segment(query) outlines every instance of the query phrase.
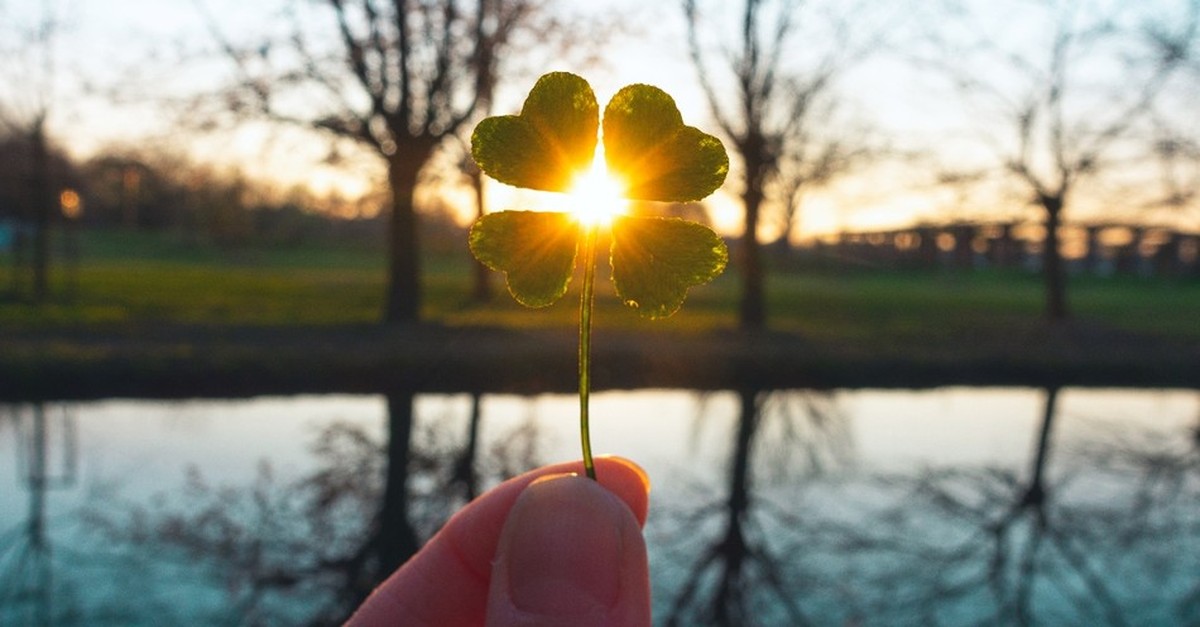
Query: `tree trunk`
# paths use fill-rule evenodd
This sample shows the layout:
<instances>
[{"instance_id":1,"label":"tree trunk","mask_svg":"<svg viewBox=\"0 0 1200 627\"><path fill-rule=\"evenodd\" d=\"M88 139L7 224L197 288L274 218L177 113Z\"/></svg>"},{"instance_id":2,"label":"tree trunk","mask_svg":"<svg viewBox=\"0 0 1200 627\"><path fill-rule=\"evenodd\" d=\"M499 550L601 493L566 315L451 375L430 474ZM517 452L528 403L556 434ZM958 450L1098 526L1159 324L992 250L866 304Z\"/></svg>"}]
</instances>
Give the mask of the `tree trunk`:
<instances>
[{"instance_id":1,"label":"tree trunk","mask_svg":"<svg viewBox=\"0 0 1200 627\"><path fill-rule=\"evenodd\" d=\"M492 271L472 256L473 274L472 300L476 302L487 302L491 297L491 283L490 276ZM477 168L472 168L470 175L471 184L473 189L476 208L476 218L482 218L485 213L484 184L482 171Z\"/></svg>"},{"instance_id":2,"label":"tree trunk","mask_svg":"<svg viewBox=\"0 0 1200 627\"><path fill-rule=\"evenodd\" d=\"M744 330L759 330L765 327L766 318L765 309L764 281L760 247L757 236L760 208L763 198L761 189L752 177L748 176L745 190L742 195L745 213L745 222L740 251L741 270L743 289L739 306L739 325Z\"/></svg>"},{"instance_id":3,"label":"tree trunk","mask_svg":"<svg viewBox=\"0 0 1200 627\"><path fill-rule=\"evenodd\" d=\"M749 554L745 528L746 519L749 515L751 496L751 464L754 440L760 420L758 393L743 389L739 394L740 412L735 439L735 446L729 473L729 495L727 501L727 517L725 535L720 545L720 560L724 565L713 599L714 616L721 625L738 619L736 599L747 592L744 572Z\"/></svg>"},{"instance_id":4,"label":"tree trunk","mask_svg":"<svg viewBox=\"0 0 1200 627\"><path fill-rule=\"evenodd\" d=\"M392 194L392 203L387 244L388 268L384 322L389 323L415 322L419 320L421 303L420 260L418 244L417 219L414 198L418 178L421 168L428 158L428 152L413 155L411 150L400 149L389 157L389 182Z\"/></svg>"},{"instance_id":5,"label":"tree trunk","mask_svg":"<svg viewBox=\"0 0 1200 627\"><path fill-rule=\"evenodd\" d=\"M464 486L465 497L468 502L474 500L478 494L479 488L478 475L475 468L479 442L482 417L481 406L481 394L473 392L466 444L455 464L452 478L454 483L458 483Z\"/></svg>"},{"instance_id":6,"label":"tree trunk","mask_svg":"<svg viewBox=\"0 0 1200 627\"><path fill-rule=\"evenodd\" d=\"M1046 396L1039 435L1028 486L1022 500L1022 505L1040 508L1044 505L1046 492L1044 479L1050 446L1050 438L1054 419L1056 415L1058 393L1059 389L1055 387L1046 388Z\"/></svg>"},{"instance_id":7,"label":"tree trunk","mask_svg":"<svg viewBox=\"0 0 1200 627\"><path fill-rule=\"evenodd\" d=\"M1061 222L1061 214L1064 198L1060 195L1041 197L1041 203L1046 212L1045 228L1046 233L1042 252L1046 302L1045 315L1050 322L1059 322L1069 318L1069 313L1066 298L1066 282L1065 269L1061 253L1059 239L1059 229Z\"/></svg>"},{"instance_id":8,"label":"tree trunk","mask_svg":"<svg viewBox=\"0 0 1200 627\"><path fill-rule=\"evenodd\" d=\"M419 548L416 534L409 519L409 504L408 485L410 451L414 417L413 406L414 397L410 392L387 395L388 421L388 434L385 484L376 539L378 551L379 568L377 575L380 581L406 561Z\"/></svg>"},{"instance_id":9,"label":"tree trunk","mask_svg":"<svg viewBox=\"0 0 1200 627\"><path fill-rule=\"evenodd\" d=\"M751 464L754 440L761 417L759 410L758 393L751 390L740 390L739 394L740 410L735 438L733 458L730 465L728 508L728 529L738 529L737 535L741 536L741 523L749 510L751 494ZM738 543L740 547L744 548L744 543Z\"/></svg>"},{"instance_id":10,"label":"tree trunk","mask_svg":"<svg viewBox=\"0 0 1200 627\"><path fill-rule=\"evenodd\" d=\"M31 186L34 216L34 229L32 247L33 277L33 294L35 302L44 302L48 295L50 253L49 236L53 199L49 173L49 161L44 118L36 122L30 135L32 154Z\"/></svg>"}]
</instances>

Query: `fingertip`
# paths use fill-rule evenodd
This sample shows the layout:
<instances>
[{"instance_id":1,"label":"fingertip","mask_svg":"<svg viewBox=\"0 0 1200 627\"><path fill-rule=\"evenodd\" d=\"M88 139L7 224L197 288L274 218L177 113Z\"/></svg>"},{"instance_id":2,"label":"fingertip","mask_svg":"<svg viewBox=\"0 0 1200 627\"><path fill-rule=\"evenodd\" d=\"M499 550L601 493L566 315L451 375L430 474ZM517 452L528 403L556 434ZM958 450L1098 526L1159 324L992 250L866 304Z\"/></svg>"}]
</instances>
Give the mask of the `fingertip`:
<instances>
[{"instance_id":1,"label":"fingertip","mask_svg":"<svg viewBox=\"0 0 1200 627\"><path fill-rule=\"evenodd\" d=\"M604 456L595 459L597 481L627 504L641 527L645 525L648 514L651 485L648 473L641 466L626 458L615 456Z\"/></svg>"},{"instance_id":2,"label":"fingertip","mask_svg":"<svg viewBox=\"0 0 1200 627\"><path fill-rule=\"evenodd\" d=\"M644 491L648 494L651 490L651 482L648 473L637 463L627 458L611 455L607 455L597 458L598 463L611 463L615 465L621 466L630 471L640 480Z\"/></svg>"},{"instance_id":3,"label":"fingertip","mask_svg":"<svg viewBox=\"0 0 1200 627\"><path fill-rule=\"evenodd\" d=\"M648 573L644 540L628 505L612 490L579 476L557 475L540 478L521 493L505 525L494 563L489 608L489 625L563 624L584 625L649 625Z\"/></svg>"},{"instance_id":4,"label":"fingertip","mask_svg":"<svg viewBox=\"0 0 1200 627\"><path fill-rule=\"evenodd\" d=\"M544 466L509 480L484 494L455 514L418 554L395 573L363 605L355 616L359 624L383 624L387 616L396 614L399 608L425 607L430 615L442 617L449 624L478 623L484 612L493 562L502 528L512 507L528 486L543 477L584 474L582 462L576 461ZM648 511L649 482L647 473L632 461L618 457L602 457L595 460L599 485L626 505L639 526L644 526Z\"/></svg>"}]
</instances>

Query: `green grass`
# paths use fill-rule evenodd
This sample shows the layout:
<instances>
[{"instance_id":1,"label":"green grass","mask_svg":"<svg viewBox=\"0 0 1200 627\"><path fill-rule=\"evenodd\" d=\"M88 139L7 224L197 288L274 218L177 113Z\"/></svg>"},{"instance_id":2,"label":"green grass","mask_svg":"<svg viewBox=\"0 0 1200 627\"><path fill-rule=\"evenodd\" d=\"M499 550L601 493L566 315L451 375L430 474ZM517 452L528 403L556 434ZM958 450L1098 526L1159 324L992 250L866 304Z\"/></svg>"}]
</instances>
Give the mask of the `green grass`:
<instances>
[{"instance_id":1,"label":"green grass","mask_svg":"<svg viewBox=\"0 0 1200 627\"><path fill-rule=\"evenodd\" d=\"M0 331L181 323L207 325L321 325L370 323L380 318L385 275L382 252L370 247L324 245L226 248L187 241L179 236L113 232L81 233L81 262L74 272L56 266L51 301L37 307L12 296L12 260L0 254ZM841 273L773 273L768 278L770 328L827 339L866 342L952 336L968 342L973 335L1030 327L1040 321L1043 288L1038 277L1017 273L985 272L966 274L851 270ZM1070 303L1079 320L1125 330L1191 340L1200 339L1200 281L1077 277L1070 282ZM495 298L484 304L469 303L470 265L464 245L459 249L426 256L424 262L425 318L445 324L574 328L578 292L543 310L526 310L504 294L500 275L494 275ZM651 329L687 332L735 328L739 284L734 267L713 284L693 289L682 310L668 322L645 321L616 301L605 269L598 274L596 323L600 329Z\"/></svg>"},{"instance_id":2,"label":"green grass","mask_svg":"<svg viewBox=\"0 0 1200 627\"><path fill-rule=\"evenodd\" d=\"M349 248L226 248L190 243L177 237L119 233L87 233L81 240L79 265L61 264L55 267L50 301L37 307L12 296L12 260L0 258L0 286L9 296L0 306L0 324L8 328L31 328L102 324L131 324L164 322L198 324L313 324L363 322L375 319L383 277L377 253Z\"/></svg>"},{"instance_id":3,"label":"green grass","mask_svg":"<svg viewBox=\"0 0 1200 627\"><path fill-rule=\"evenodd\" d=\"M983 271L967 274L928 272L860 272L834 276L775 276L769 282L773 306L770 314L780 328L790 328L810 334L830 334L867 339L885 336L925 335L939 330L947 334L967 335L1026 326L1041 320L1044 301L1042 278L1024 273ZM1165 335L1200 340L1200 325L1195 314L1200 311L1200 281L1185 282L1157 279L1074 277L1069 282L1068 299L1076 320L1135 332Z\"/></svg>"}]
</instances>

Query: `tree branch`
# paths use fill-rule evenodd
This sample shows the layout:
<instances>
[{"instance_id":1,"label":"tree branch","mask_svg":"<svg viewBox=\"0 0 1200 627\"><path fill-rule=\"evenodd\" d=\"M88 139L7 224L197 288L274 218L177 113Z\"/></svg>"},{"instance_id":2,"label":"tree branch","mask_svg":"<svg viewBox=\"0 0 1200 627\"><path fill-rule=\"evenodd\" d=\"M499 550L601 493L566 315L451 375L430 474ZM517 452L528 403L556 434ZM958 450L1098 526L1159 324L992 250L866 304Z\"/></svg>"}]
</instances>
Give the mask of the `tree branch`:
<instances>
[{"instance_id":1,"label":"tree branch","mask_svg":"<svg viewBox=\"0 0 1200 627\"><path fill-rule=\"evenodd\" d=\"M396 127L402 126L407 134L413 115L413 94L410 64L412 53L408 22L409 7L409 0L393 0L394 19L397 39L396 53L398 57L397 62L400 79L398 102L396 113L392 118L391 126Z\"/></svg>"},{"instance_id":2,"label":"tree branch","mask_svg":"<svg viewBox=\"0 0 1200 627\"><path fill-rule=\"evenodd\" d=\"M683 8L688 28L688 38L689 54L697 71L699 81L712 115L717 124L725 135L735 140L743 135L734 127L731 119L725 113L715 88L709 79L708 68L699 40L699 19L695 0L684 0Z\"/></svg>"},{"instance_id":3,"label":"tree branch","mask_svg":"<svg viewBox=\"0 0 1200 627\"><path fill-rule=\"evenodd\" d=\"M363 88L371 103L372 113L376 115L384 114L385 106L380 87L372 78L366 60L366 52L363 45L354 34L350 26L345 7L344 0L329 0L330 4L334 9L338 25L340 38L347 51L348 61L352 74ZM369 0L365 4L369 5Z\"/></svg>"}]
</instances>

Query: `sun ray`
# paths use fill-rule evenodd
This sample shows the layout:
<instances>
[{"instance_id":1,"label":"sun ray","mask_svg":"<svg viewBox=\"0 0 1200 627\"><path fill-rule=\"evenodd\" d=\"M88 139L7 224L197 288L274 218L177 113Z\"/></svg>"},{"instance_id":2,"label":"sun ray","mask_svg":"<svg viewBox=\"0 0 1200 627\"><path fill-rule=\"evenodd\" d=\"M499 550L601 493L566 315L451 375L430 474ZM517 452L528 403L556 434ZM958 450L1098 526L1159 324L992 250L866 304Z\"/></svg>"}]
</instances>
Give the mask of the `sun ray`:
<instances>
[{"instance_id":1,"label":"sun ray","mask_svg":"<svg viewBox=\"0 0 1200 627\"><path fill-rule=\"evenodd\" d=\"M606 226L617 216L625 212L627 201L623 198L624 186L608 172L603 156L603 148L599 147L591 168L576 178L569 197L569 211L582 226Z\"/></svg>"}]
</instances>

